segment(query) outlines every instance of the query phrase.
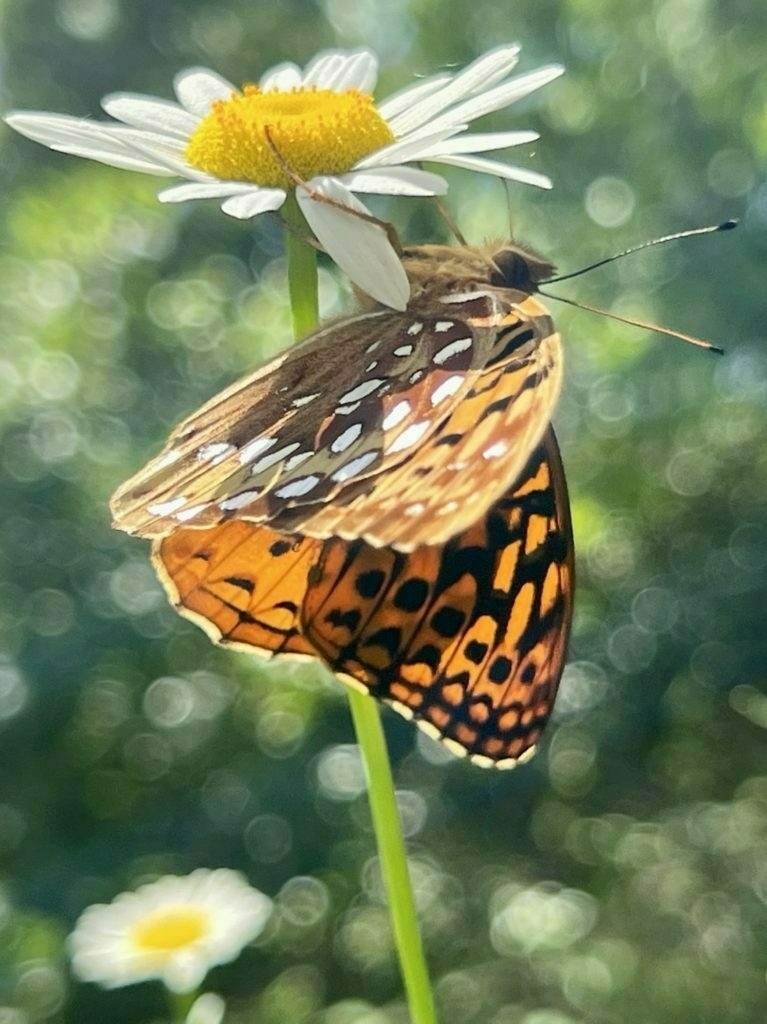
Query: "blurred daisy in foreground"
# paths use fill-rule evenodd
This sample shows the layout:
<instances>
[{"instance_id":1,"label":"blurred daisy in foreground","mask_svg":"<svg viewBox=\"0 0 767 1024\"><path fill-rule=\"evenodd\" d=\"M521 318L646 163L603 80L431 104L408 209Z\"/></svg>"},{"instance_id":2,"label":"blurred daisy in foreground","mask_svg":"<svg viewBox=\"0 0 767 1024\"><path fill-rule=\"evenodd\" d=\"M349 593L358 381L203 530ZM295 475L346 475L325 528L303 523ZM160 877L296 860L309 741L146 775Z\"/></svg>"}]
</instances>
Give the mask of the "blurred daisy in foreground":
<instances>
[{"instance_id":1,"label":"blurred daisy in foreground","mask_svg":"<svg viewBox=\"0 0 767 1024\"><path fill-rule=\"evenodd\" d=\"M280 209L292 193L321 246L361 289L392 308L404 309L410 295L406 275L382 227L347 213L340 206L369 213L353 193L423 196L443 194L448 188L443 177L411 165L425 161L448 164L546 188L552 185L547 177L482 155L533 141L539 136L530 130L468 134L469 125L481 116L502 109L560 76L563 67L554 64L514 77L508 77L518 60L519 45L504 45L487 53L461 71L428 77L376 105L372 95L378 72L376 57L368 50L320 52L303 70L293 63L279 64L265 73L258 85L248 84L240 90L212 70L194 67L175 76L176 103L133 93L113 93L102 100L103 109L118 122L97 122L49 113L13 112L4 119L19 132L54 149L122 168L188 179L158 193L163 203L217 197L225 213L244 219Z\"/></svg>"},{"instance_id":2,"label":"blurred daisy in foreground","mask_svg":"<svg viewBox=\"0 0 767 1024\"><path fill-rule=\"evenodd\" d=\"M120 894L111 904L89 906L80 917L68 940L74 973L82 980L113 988L151 979L159 979L172 992L189 992L197 988L212 967L235 959L246 945L261 933L271 913L272 903L264 894L248 885L239 873L226 869L212 870L200 869L187 876L165 876L132 892Z\"/></svg>"}]
</instances>

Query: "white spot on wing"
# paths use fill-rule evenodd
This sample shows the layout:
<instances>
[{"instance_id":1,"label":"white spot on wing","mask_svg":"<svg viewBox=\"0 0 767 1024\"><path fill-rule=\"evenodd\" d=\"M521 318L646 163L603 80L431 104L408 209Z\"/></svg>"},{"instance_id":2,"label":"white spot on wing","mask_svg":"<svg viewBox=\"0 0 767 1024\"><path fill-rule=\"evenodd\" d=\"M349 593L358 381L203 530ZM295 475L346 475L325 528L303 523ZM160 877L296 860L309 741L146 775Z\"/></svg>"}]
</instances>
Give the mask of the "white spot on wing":
<instances>
[{"instance_id":1,"label":"white spot on wing","mask_svg":"<svg viewBox=\"0 0 767 1024\"><path fill-rule=\"evenodd\" d=\"M355 402L369 395L385 382L385 378L374 378L370 380L364 381L350 391L340 397L340 403L350 403Z\"/></svg>"},{"instance_id":2,"label":"white spot on wing","mask_svg":"<svg viewBox=\"0 0 767 1024\"><path fill-rule=\"evenodd\" d=\"M223 442L213 442L204 445L199 448L196 453L197 460L205 462L210 462L214 465L219 463L230 454L236 450L235 446L229 443Z\"/></svg>"},{"instance_id":3,"label":"white spot on wing","mask_svg":"<svg viewBox=\"0 0 767 1024\"><path fill-rule=\"evenodd\" d=\"M424 512L426 506L419 501L408 506L404 510L404 515L411 517L418 516Z\"/></svg>"},{"instance_id":4,"label":"white spot on wing","mask_svg":"<svg viewBox=\"0 0 767 1024\"><path fill-rule=\"evenodd\" d=\"M311 450L306 452L299 452L287 459L285 463L285 470L288 471L293 469L301 464L308 459L314 454Z\"/></svg>"},{"instance_id":5,"label":"white spot on wing","mask_svg":"<svg viewBox=\"0 0 767 1024\"><path fill-rule=\"evenodd\" d=\"M188 500L186 496L180 496L175 498L148 506L147 511L150 515L163 516L171 514L184 506Z\"/></svg>"},{"instance_id":6,"label":"white spot on wing","mask_svg":"<svg viewBox=\"0 0 767 1024\"><path fill-rule=\"evenodd\" d=\"M351 425L342 432L330 445L330 450L335 453L342 453L356 441L362 433L363 427L361 423L358 422Z\"/></svg>"},{"instance_id":7,"label":"white spot on wing","mask_svg":"<svg viewBox=\"0 0 767 1024\"><path fill-rule=\"evenodd\" d=\"M358 474L371 465L376 459L378 455L378 451L369 451L353 459L337 470L332 475L332 479L337 482L343 482Z\"/></svg>"},{"instance_id":8,"label":"white spot on wing","mask_svg":"<svg viewBox=\"0 0 767 1024\"><path fill-rule=\"evenodd\" d=\"M258 455L272 447L277 443L278 438L265 437L261 436L245 445L241 450L239 456L240 463L244 465L256 458Z\"/></svg>"},{"instance_id":9,"label":"white spot on wing","mask_svg":"<svg viewBox=\"0 0 767 1024\"><path fill-rule=\"evenodd\" d=\"M486 290L478 290L468 292L454 293L440 297L440 301L445 304L454 303L463 303L472 301L482 297L494 298L493 294Z\"/></svg>"},{"instance_id":10,"label":"white spot on wing","mask_svg":"<svg viewBox=\"0 0 767 1024\"><path fill-rule=\"evenodd\" d=\"M497 458L505 454L508 449L508 443L505 441L499 440L482 453L484 459L492 459Z\"/></svg>"},{"instance_id":11,"label":"white spot on wing","mask_svg":"<svg viewBox=\"0 0 767 1024\"><path fill-rule=\"evenodd\" d=\"M454 327L454 321L438 321L434 326L434 332L439 333L445 332L449 330Z\"/></svg>"},{"instance_id":12,"label":"white spot on wing","mask_svg":"<svg viewBox=\"0 0 767 1024\"><path fill-rule=\"evenodd\" d=\"M441 365L454 356L470 348L472 344L472 337L465 337L456 340L445 346L436 353L433 358L434 363Z\"/></svg>"},{"instance_id":13,"label":"white spot on wing","mask_svg":"<svg viewBox=\"0 0 767 1024\"><path fill-rule=\"evenodd\" d=\"M208 504L199 504L201 505L192 506L177 513L174 518L180 522L184 522L188 521L209 507Z\"/></svg>"},{"instance_id":14,"label":"white spot on wing","mask_svg":"<svg viewBox=\"0 0 767 1024\"><path fill-rule=\"evenodd\" d=\"M398 713L408 720L412 720L414 717L414 711L399 701L391 700L386 702Z\"/></svg>"},{"instance_id":15,"label":"white spot on wing","mask_svg":"<svg viewBox=\"0 0 767 1024\"><path fill-rule=\"evenodd\" d=\"M225 511L237 510L249 504L258 497L261 492L260 489L252 489L235 495L220 502L220 508Z\"/></svg>"},{"instance_id":16,"label":"white spot on wing","mask_svg":"<svg viewBox=\"0 0 767 1024\"><path fill-rule=\"evenodd\" d=\"M298 397L291 402L291 406L294 408L299 408L313 401L320 396L320 392Z\"/></svg>"},{"instance_id":17,"label":"white spot on wing","mask_svg":"<svg viewBox=\"0 0 767 1024\"><path fill-rule=\"evenodd\" d=\"M317 475L308 475L308 476L294 480L274 491L276 497L283 498L288 498L299 497L306 494L314 488L321 478Z\"/></svg>"},{"instance_id":18,"label":"white spot on wing","mask_svg":"<svg viewBox=\"0 0 767 1024\"><path fill-rule=\"evenodd\" d=\"M366 367L365 372L367 373L372 371L378 364L378 360L374 360Z\"/></svg>"},{"instance_id":19,"label":"white spot on wing","mask_svg":"<svg viewBox=\"0 0 767 1024\"><path fill-rule=\"evenodd\" d=\"M181 453L177 449L172 449L165 454L160 456L155 460L153 468L155 471L158 470L163 469L177 461L181 457Z\"/></svg>"},{"instance_id":20,"label":"white spot on wing","mask_svg":"<svg viewBox=\"0 0 767 1024\"><path fill-rule=\"evenodd\" d=\"M409 413L411 409L410 401L403 400L398 403L387 413L382 422L382 428L384 431L389 430L397 426Z\"/></svg>"},{"instance_id":21,"label":"white spot on wing","mask_svg":"<svg viewBox=\"0 0 767 1024\"><path fill-rule=\"evenodd\" d=\"M436 387L431 396L430 402L433 406L438 404L446 398L451 396L460 388L463 383L465 378L460 375L454 375L447 378L440 384Z\"/></svg>"},{"instance_id":22,"label":"white spot on wing","mask_svg":"<svg viewBox=\"0 0 767 1024\"><path fill-rule=\"evenodd\" d=\"M409 344L407 345L400 346L392 351L394 355L400 357L405 357L411 355L414 350L414 346Z\"/></svg>"},{"instance_id":23,"label":"white spot on wing","mask_svg":"<svg viewBox=\"0 0 767 1024\"><path fill-rule=\"evenodd\" d=\"M336 407L335 412L340 415L347 415L355 411L359 408L361 402L355 402L348 405L343 405Z\"/></svg>"},{"instance_id":24,"label":"white spot on wing","mask_svg":"<svg viewBox=\"0 0 767 1024\"><path fill-rule=\"evenodd\" d=\"M257 475L274 465L282 459L295 452L300 446L300 442L293 442L276 451L264 456L251 466L251 475Z\"/></svg>"},{"instance_id":25,"label":"white spot on wing","mask_svg":"<svg viewBox=\"0 0 767 1024\"><path fill-rule=\"evenodd\" d=\"M414 322L408 327L407 331L408 335L413 336L417 335L422 331L424 326L422 322Z\"/></svg>"},{"instance_id":26,"label":"white spot on wing","mask_svg":"<svg viewBox=\"0 0 767 1024\"><path fill-rule=\"evenodd\" d=\"M430 420L423 420L410 425L399 435L393 440L386 450L387 453L400 451L411 447L417 443L428 429L430 424Z\"/></svg>"},{"instance_id":27,"label":"white spot on wing","mask_svg":"<svg viewBox=\"0 0 767 1024\"><path fill-rule=\"evenodd\" d=\"M413 384L419 381L424 375L424 370L418 370L410 375L409 379L409 383Z\"/></svg>"}]
</instances>

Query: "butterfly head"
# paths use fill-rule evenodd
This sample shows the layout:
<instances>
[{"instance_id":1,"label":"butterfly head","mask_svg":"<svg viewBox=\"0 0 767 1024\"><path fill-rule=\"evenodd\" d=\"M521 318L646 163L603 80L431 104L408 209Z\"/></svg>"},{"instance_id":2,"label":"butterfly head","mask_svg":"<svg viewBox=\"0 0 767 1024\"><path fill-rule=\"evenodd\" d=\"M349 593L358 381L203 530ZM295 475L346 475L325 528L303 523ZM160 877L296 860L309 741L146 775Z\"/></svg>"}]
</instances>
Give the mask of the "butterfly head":
<instances>
[{"instance_id":1,"label":"butterfly head","mask_svg":"<svg viewBox=\"0 0 767 1024\"><path fill-rule=\"evenodd\" d=\"M512 243L501 246L496 245L480 248L464 246L430 245L406 247L401 255L411 286L410 308L422 310L440 302L448 294L499 289L512 294L505 296L513 302L522 301L538 290L538 285L554 273L554 265L529 250Z\"/></svg>"}]
</instances>

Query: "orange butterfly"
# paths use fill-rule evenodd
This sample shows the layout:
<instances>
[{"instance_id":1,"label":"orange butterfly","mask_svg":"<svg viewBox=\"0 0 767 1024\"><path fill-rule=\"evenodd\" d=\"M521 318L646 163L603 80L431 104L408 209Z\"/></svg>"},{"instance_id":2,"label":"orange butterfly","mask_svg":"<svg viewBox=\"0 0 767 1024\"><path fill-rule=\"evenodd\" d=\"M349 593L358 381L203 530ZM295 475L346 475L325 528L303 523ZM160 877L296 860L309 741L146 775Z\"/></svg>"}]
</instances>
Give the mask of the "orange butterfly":
<instances>
[{"instance_id":1,"label":"orange butterfly","mask_svg":"<svg viewBox=\"0 0 767 1024\"><path fill-rule=\"evenodd\" d=\"M572 613L573 545L565 480L550 420L561 386L563 352L549 315L533 293L554 267L515 245L492 254L465 247L423 246L404 250L403 262L411 284L411 302L404 313L375 306L324 327L204 405L175 430L163 452L117 491L111 502L116 528L153 539L153 562L174 605L220 643L262 653L321 657L340 678L382 699L453 749L482 765L510 766L531 753L552 708L562 669Z\"/></svg>"}]
</instances>

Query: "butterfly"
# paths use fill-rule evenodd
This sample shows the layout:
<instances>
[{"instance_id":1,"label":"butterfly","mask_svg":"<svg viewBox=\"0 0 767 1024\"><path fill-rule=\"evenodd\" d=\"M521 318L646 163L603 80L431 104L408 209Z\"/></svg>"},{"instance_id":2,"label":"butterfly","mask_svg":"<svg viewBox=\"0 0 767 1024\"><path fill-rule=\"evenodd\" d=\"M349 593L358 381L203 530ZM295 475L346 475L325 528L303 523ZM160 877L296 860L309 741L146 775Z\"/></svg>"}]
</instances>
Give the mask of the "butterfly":
<instances>
[{"instance_id":1,"label":"butterfly","mask_svg":"<svg viewBox=\"0 0 767 1024\"><path fill-rule=\"evenodd\" d=\"M381 699L453 750L484 766L509 767L530 756L550 714L563 666L572 613L573 545L566 484L551 419L563 379L561 341L535 291L554 271L550 263L514 244L492 251L433 245L405 248L402 259L411 285L411 301L403 313L371 304L356 314L330 323L215 397L175 429L162 453L116 491L111 503L116 528L151 539L153 564L173 604L218 643L264 654L320 658L343 680Z\"/></svg>"}]
</instances>

